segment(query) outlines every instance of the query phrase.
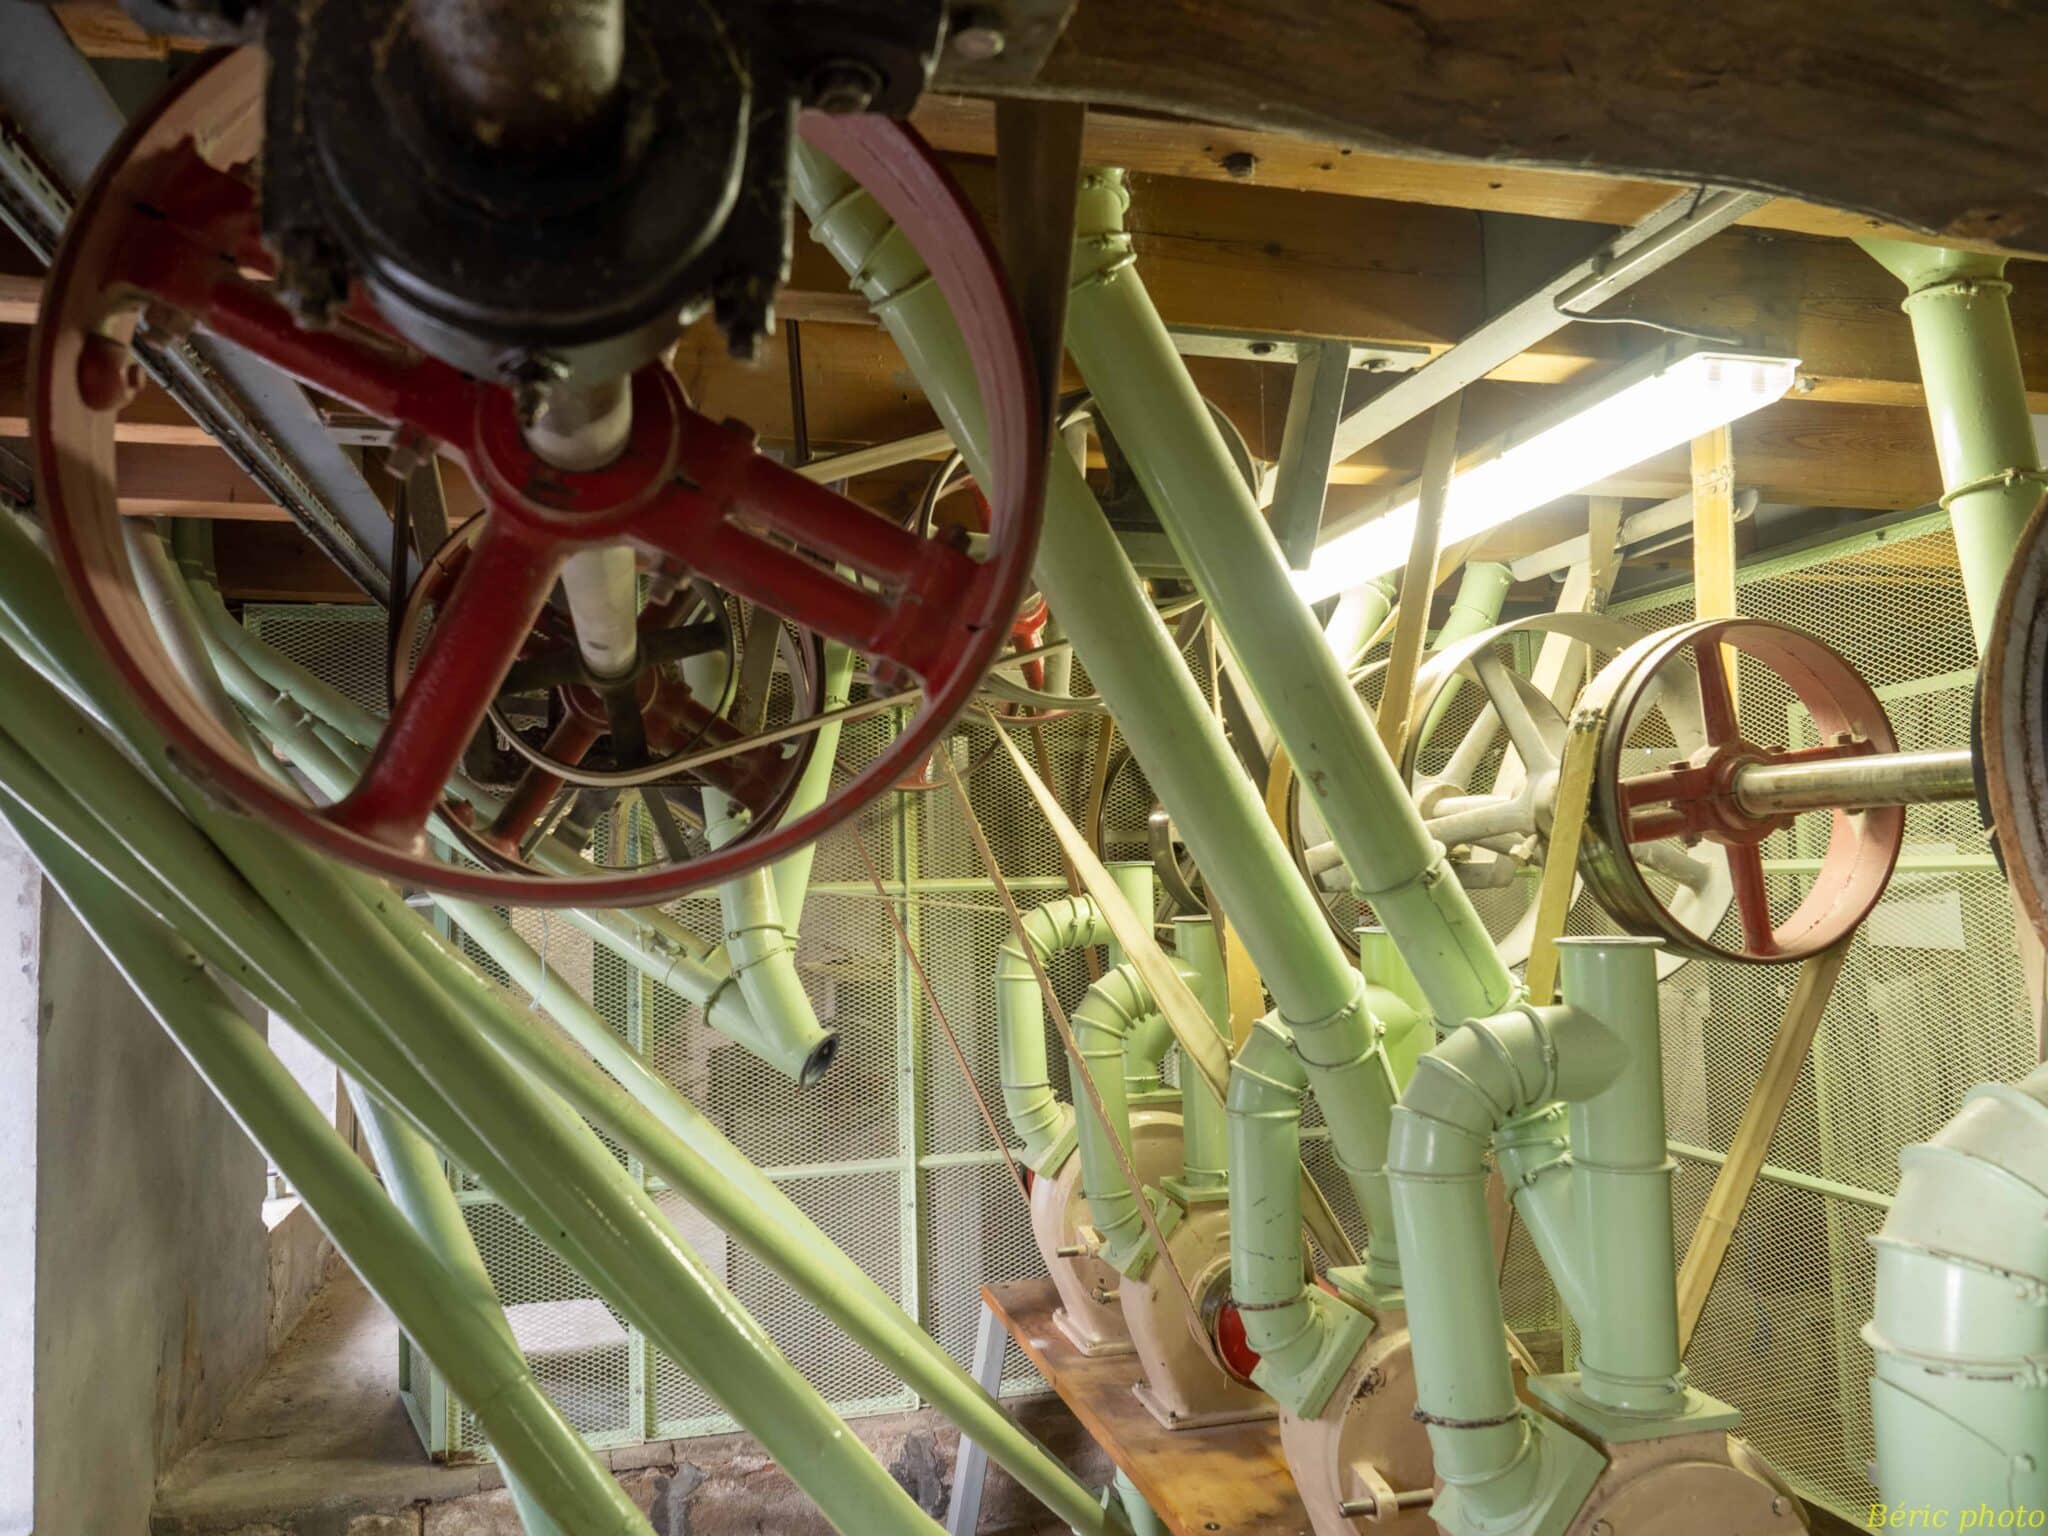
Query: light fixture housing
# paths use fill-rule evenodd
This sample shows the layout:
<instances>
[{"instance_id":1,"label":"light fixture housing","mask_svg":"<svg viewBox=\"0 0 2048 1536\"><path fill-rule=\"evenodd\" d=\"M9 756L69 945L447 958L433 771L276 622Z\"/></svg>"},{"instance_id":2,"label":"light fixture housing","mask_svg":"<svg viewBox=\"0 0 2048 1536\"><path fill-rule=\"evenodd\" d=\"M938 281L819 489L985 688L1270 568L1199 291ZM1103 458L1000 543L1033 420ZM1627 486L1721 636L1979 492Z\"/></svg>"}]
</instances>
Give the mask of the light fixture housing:
<instances>
[{"instance_id":1,"label":"light fixture housing","mask_svg":"<svg viewBox=\"0 0 2048 1536\"><path fill-rule=\"evenodd\" d=\"M1695 344L1672 344L1634 360L1574 397L1461 458L1450 482L1441 537L1444 548L1472 537L1749 414L1785 396L1797 375L1799 359L1704 350ZM1293 573L1294 586L1306 601L1315 602L1402 567L1407 559L1418 507L1418 489L1412 481L1327 526L1308 566Z\"/></svg>"}]
</instances>

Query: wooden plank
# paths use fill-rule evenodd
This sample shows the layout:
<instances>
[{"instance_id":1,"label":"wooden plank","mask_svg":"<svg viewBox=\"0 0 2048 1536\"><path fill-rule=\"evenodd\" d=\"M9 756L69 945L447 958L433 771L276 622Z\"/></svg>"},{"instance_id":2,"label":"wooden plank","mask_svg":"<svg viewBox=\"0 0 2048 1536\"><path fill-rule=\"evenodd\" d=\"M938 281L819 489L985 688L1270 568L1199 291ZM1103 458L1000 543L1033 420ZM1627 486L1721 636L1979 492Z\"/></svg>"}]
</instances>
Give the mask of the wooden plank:
<instances>
[{"instance_id":1,"label":"wooden plank","mask_svg":"<svg viewBox=\"0 0 2048 1536\"><path fill-rule=\"evenodd\" d=\"M1768 1057L1697 1224L1679 1272L1677 1284L1680 1354L1689 1345L1800 1074L1844 963L1850 942L1846 940L1803 962Z\"/></svg>"},{"instance_id":2,"label":"wooden plank","mask_svg":"<svg viewBox=\"0 0 2048 1536\"><path fill-rule=\"evenodd\" d=\"M1375 720L1377 731L1390 759L1399 763L1410 727L1415 677L1433 604L1441 547L1442 524L1458 440L1462 396L1454 394L1432 410L1415 522L1400 592L1401 600Z\"/></svg>"},{"instance_id":3,"label":"wooden plank","mask_svg":"<svg viewBox=\"0 0 2048 1536\"><path fill-rule=\"evenodd\" d=\"M1618 225L1637 222L1683 189L1681 184L1557 169L1381 153L1267 130L1225 126L1097 108L1089 116L1083 150L1090 161L1154 174L1475 210ZM993 155L993 105L982 99L928 92L913 114L913 123L943 152ZM1840 238L1874 235L1917 241L1928 237L1880 219L1780 197L1740 221L1749 226Z\"/></svg>"},{"instance_id":4,"label":"wooden plank","mask_svg":"<svg viewBox=\"0 0 2048 1536\"><path fill-rule=\"evenodd\" d=\"M1131 1392L1141 1373L1134 1355L1090 1359L1081 1355L1052 1320L1058 1297L1050 1280L1038 1279L987 1286L982 1296L1029 1359L1116 1465L1123 1470L1174 1536L1312 1536L1282 1450L1277 1420L1184 1431L1167 1431Z\"/></svg>"},{"instance_id":5,"label":"wooden plank","mask_svg":"<svg viewBox=\"0 0 2048 1536\"><path fill-rule=\"evenodd\" d=\"M2018 250L2048 251L2048 192L2036 174L2043 118L2034 85L2048 65L2048 35L2008 4L1974 0L1929 7L1874 6L1854 0L1723 0L1716 5L1645 5L1624 0L1561 7L1552 0L1496 0L1490 4L1331 5L1328 0L1271 0L1259 6L1126 0L1076 8L1056 46L1026 87L1031 94L1079 97L1097 104L1291 131L1364 149L1767 187L1959 239L1996 239ZM941 89L975 78L970 62L946 59L938 70Z\"/></svg>"}]
</instances>

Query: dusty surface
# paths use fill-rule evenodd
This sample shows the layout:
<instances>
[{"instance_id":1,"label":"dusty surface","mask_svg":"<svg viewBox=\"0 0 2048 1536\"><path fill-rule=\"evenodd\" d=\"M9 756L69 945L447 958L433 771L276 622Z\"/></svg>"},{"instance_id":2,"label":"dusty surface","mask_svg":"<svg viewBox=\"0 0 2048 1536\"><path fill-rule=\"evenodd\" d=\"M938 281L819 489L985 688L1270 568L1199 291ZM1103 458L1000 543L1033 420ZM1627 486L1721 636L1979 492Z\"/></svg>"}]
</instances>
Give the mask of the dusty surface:
<instances>
[{"instance_id":1,"label":"dusty surface","mask_svg":"<svg viewBox=\"0 0 2048 1536\"><path fill-rule=\"evenodd\" d=\"M519 1529L495 1464L437 1465L427 1460L396 1393L397 1334L391 1320L346 1272L313 1303L296 1333L228 1414L217 1432L178 1464L160 1488L150 1528L155 1536L515 1536ZM599 1451L650 1518L656 1536L829 1535L830 1528L749 1437L736 1435ZM958 1436L934 1414L913 1413L854 1421L854 1429L922 1504L936 1514L944 1509ZM1020 1419L1094 1487L1108 1481L1108 1463L1056 1400L1038 1399L1012 1405ZM1066 1530L992 1467L983 1502L982 1532L1018 1536Z\"/></svg>"}]
</instances>

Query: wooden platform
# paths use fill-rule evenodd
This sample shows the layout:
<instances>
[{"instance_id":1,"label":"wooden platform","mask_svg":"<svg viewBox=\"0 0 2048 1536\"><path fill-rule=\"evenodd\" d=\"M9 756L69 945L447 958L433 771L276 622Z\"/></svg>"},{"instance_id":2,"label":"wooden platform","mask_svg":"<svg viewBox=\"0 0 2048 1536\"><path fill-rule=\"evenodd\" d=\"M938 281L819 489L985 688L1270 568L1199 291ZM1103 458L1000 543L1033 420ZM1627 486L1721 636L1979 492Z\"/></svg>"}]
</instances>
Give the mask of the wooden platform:
<instances>
[{"instance_id":1,"label":"wooden platform","mask_svg":"<svg viewBox=\"0 0 2048 1536\"><path fill-rule=\"evenodd\" d=\"M1176 1536L1312 1536L1283 1457L1277 1420L1172 1433L1159 1424L1131 1392L1141 1372L1133 1355L1094 1359L1083 1357L1053 1321L1058 1296L1050 1280L1028 1280L984 1287L984 1300L1039 1371Z\"/></svg>"}]
</instances>

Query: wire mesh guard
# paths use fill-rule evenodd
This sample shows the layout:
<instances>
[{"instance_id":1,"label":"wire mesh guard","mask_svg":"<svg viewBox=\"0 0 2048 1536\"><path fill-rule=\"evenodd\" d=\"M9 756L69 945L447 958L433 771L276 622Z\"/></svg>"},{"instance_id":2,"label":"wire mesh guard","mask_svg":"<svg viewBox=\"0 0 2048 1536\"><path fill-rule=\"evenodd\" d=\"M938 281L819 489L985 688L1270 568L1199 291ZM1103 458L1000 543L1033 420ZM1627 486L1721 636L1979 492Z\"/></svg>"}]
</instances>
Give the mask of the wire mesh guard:
<instances>
[{"instance_id":1,"label":"wire mesh guard","mask_svg":"<svg viewBox=\"0 0 2048 1536\"><path fill-rule=\"evenodd\" d=\"M970 1360L981 1284L1041 1273L1025 1211L868 882L854 838L865 838L985 1095L1000 1104L992 974L1008 927L948 791L890 795L821 845L796 958L821 1020L842 1032L841 1056L823 1083L802 1092L703 1024L700 1010L599 952L561 921L516 912L515 925L666 1078L690 1096L964 1365ZM1891 1201L1900 1149L1942 1126L1971 1085L2029 1070L2038 1052L2006 892L1970 805L1914 807L1898 875L1853 948L1687 1356L1694 1383L1745 1410L1745 1434L1803 1495L1850 1516L1868 1504L1870 1356L1859 1335L1872 1307L1872 1235ZM1753 566L1740 576L1739 609L1820 633L1880 690L1905 749L1965 743L1975 659L1952 542L1937 518ZM609 1310L485 1191L465 1182L459 1195L524 1346L571 1419L599 1445L718 1432L732 1423L677 1367ZM1674 1246L1681 1257L1779 1024L1795 970L1693 961L1662 984L1667 1106L1677 1168ZM650 1179L688 1240L837 1410L852 1415L905 1408L916 1400L807 1303ZM1057 849L1006 758L986 750L986 724L963 720L948 740L1003 869L1026 906L1065 893ZM251 628L369 705L382 703L381 617L353 609L252 608ZM1501 1280L1509 1320L1547 1368L1570 1360L1575 1336L1523 1228L1515 1227ZM455 1458L488 1451L429 1363L405 1348L401 1384L428 1449ZM1079 821L1098 724L1076 715L1045 726L1045 768ZM1744 734L1760 742L1802 742L1803 717L1776 681L1744 671L1737 678ZM1134 765L1112 778L1102 819L1109 856L1141 856L1150 792ZM1304 1155L1355 1241L1365 1233L1310 1102ZM1775 900L1796 900L1820 850L1796 845L1797 828L1765 845ZM1692 617L1691 593L1681 588L1615 611L1646 630ZM841 768L858 769L886 740L886 720L848 728ZM1478 689L1462 689L1431 742L1446 753L1478 710ZM710 943L720 939L716 901L695 898L672 910ZM1482 892L1481 908L1498 930L1520 915L1528 890ZM1080 957L1064 955L1050 971L1070 1007L1087 984ZM1012 1345L1003 1390L1035 1390L1037 1376ZM1577 933L1610 928L1585 897L1569 925ZM1051 1052L1052 1079L1067 1094L1066 1062Z\"/></svg>"}]
</instances>

